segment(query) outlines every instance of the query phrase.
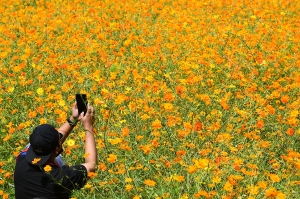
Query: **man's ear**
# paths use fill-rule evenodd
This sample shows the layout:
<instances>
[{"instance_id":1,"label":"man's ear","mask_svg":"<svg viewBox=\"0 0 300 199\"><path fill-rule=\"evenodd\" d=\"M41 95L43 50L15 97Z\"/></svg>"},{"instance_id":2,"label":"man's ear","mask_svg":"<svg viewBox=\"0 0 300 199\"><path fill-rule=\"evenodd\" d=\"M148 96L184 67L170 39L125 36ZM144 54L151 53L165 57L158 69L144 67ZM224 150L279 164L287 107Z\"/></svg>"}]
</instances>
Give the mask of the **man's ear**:
<instances>
[{"instance_id":1,"label":"man's ear","mask_svg":"<svg viewBox=\"0 0 300 199\"><path fill-rule=\"evenodd\" d=\"M58 154L60 153L61 149L60 145L59 147L58 145L55 150L55 153Z\"/></svg>"}]
</instances>

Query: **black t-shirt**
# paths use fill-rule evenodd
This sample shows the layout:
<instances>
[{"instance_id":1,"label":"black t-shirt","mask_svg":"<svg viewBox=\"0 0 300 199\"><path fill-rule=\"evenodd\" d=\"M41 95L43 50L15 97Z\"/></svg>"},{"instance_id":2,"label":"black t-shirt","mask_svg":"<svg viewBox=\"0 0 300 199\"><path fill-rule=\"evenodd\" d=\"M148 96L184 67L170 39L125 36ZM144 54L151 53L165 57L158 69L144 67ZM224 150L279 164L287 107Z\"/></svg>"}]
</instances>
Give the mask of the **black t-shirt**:
<instances>
[{"instance_id":1,"label":"black t-shirt","mask_svg":"<svg viewBox=\"0 0 300 199\"><path fill-rule=\"evenodd\" d=\"M87 172L86 168L82 165L70 166L62 166L62 167L51 165L52 169L48 174L43 170L43 166L39 166L30 164L25 158L25 156L20 156L17 160L14 175L15 195L16 199L32 199L36 197L43 199L70 199L71 191L75 189L79 189L83 187L87 180Z\"/></svg>"}]
</instances>

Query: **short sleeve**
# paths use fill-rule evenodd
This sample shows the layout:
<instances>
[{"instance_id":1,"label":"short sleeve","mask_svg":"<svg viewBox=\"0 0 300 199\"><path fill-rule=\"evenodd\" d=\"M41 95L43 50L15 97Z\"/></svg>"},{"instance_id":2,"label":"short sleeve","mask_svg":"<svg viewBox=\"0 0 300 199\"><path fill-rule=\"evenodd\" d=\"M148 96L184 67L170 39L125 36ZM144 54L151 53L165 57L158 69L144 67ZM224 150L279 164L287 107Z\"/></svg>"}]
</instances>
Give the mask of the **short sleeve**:
<instances>
[{"instance_id":1,"label":"short sleeve","mask_svg":"<svg viewBox=\"0 0 300 199\"><path fill-rule=\"evenodd\" d=\"M84 165L76 165L70 167L64 166L67 167L67 171L66 171L62 181L62 186L63 186L69 190L79 189L83 187L87 181L87 171Z\"/></svg>"}]
</instances>

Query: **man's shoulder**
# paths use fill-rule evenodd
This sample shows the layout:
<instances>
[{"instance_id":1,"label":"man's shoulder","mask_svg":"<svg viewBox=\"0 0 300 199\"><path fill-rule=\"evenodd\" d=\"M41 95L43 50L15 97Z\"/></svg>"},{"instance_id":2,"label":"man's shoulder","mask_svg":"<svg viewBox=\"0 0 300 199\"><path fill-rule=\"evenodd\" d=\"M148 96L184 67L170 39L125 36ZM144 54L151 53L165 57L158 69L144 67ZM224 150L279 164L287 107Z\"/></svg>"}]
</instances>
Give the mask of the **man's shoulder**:
<instances>
[{"instance_id":1,"label":"man's shoulder","mask_svg":"<svg viewBox=\"0 0 300 199\"><path fill-rule=\"evenodd\" d=\"M78 189L82 187L83 187L87 180L87 169L82 165L77 165L71 166L65 165L60 168L61 170L61 174L63 178L62 184L70 189Z\"/></svg>"},{"instance_id":2,"label":"man's shoulder","mask_svg":"<svg viewBox=\"0 0 300 199\"><path fill-rule=\"evenodd\" d=\"M36 165L31 164L26 160L25 156L20 156L16 158L16 161L15 168L14 172L17 173L23 174L24 171L29 172L37 170L40 170L40 167Z\"/></svg>"}]
</instances>

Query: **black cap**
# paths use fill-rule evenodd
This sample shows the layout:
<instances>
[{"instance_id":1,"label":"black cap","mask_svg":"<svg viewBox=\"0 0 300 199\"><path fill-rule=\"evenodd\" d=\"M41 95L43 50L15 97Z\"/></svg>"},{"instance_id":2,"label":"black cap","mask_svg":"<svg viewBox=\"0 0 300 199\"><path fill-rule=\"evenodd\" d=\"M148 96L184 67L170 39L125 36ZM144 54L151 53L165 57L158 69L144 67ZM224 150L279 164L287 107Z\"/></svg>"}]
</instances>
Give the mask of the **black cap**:
<instances>
[{"instance_id":1,"label":"black cap","mask_svg":"<svg viewBox=\"0 0 300 199\"><path fill-rule=\"evenodd\" d=\"M30 163L36 165L40 165L38 166L45 164L49 159L58 144L59 140L59 135L57 130L52 126L48 124L42 124L34 129L32 134L30 136L30 146L26 154L26 160Z\"/></svg>"}]
</instances>

